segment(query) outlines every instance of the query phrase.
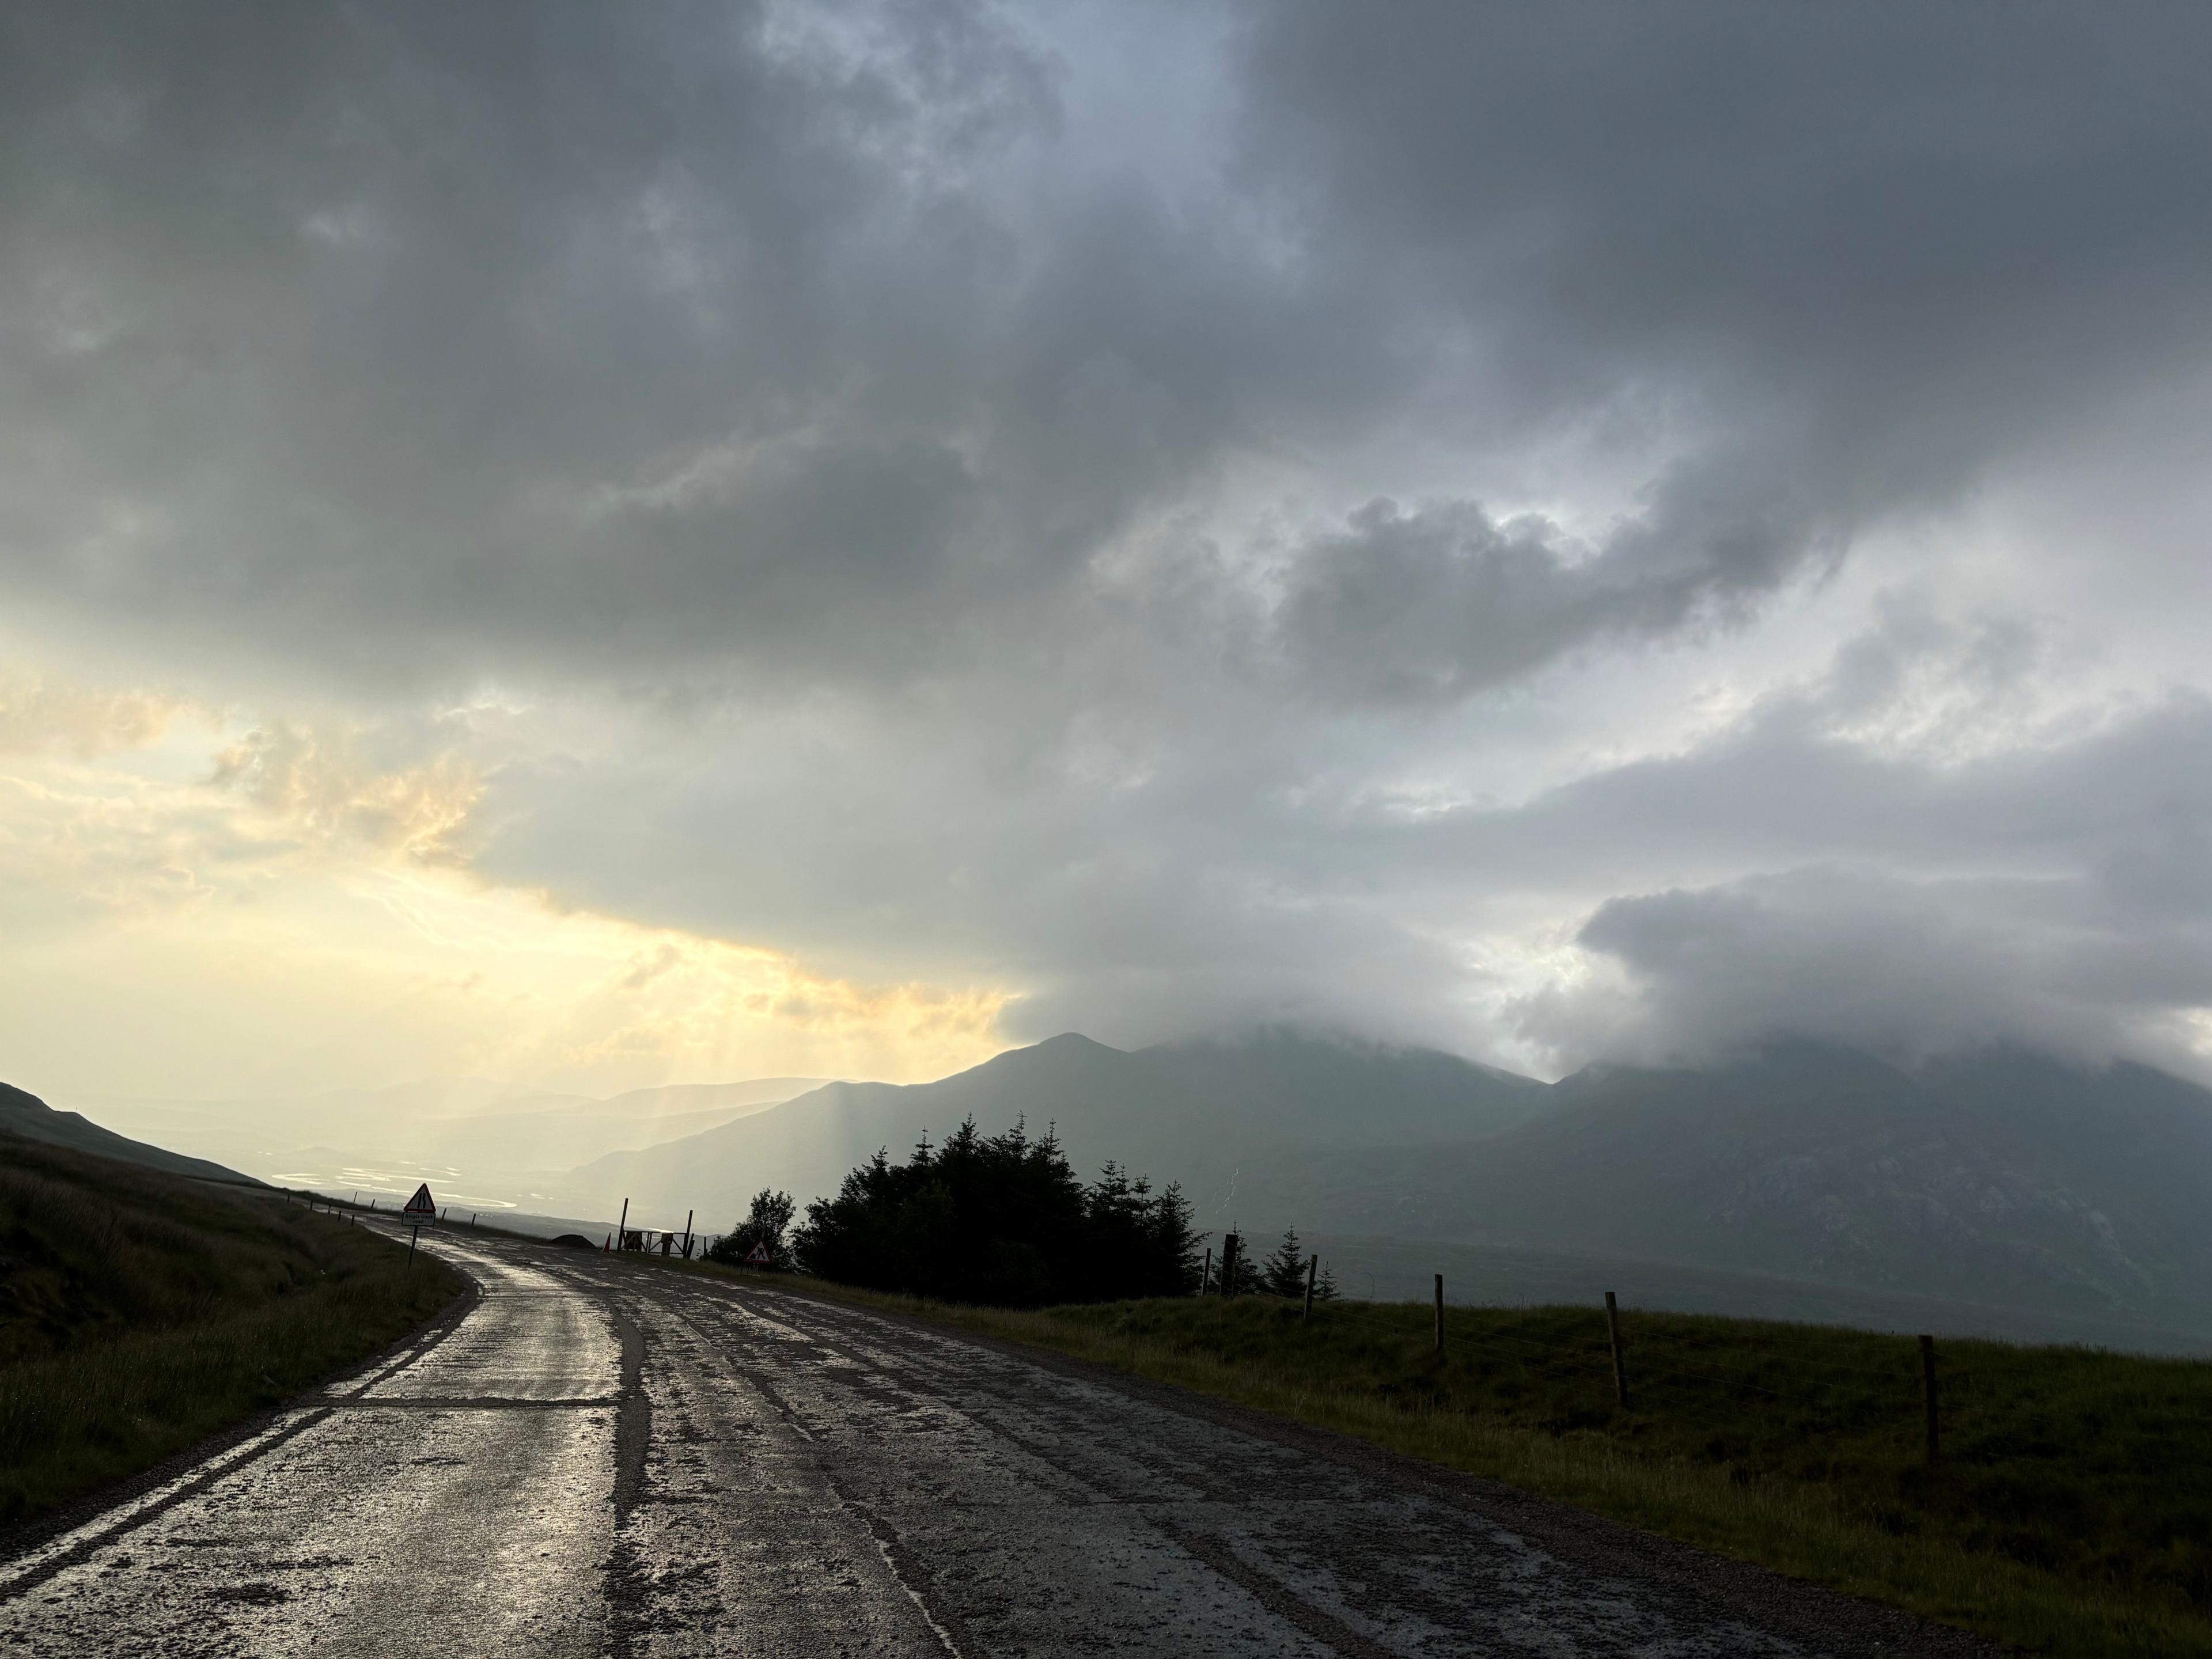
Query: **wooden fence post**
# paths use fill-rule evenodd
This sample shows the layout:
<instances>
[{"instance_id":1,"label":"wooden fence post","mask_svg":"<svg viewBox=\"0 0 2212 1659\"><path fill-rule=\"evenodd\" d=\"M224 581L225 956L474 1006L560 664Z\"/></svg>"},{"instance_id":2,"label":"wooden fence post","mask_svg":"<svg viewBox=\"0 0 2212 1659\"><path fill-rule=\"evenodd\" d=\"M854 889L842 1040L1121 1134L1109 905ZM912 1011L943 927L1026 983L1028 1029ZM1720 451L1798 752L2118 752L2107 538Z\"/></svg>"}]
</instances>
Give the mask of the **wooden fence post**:
<instances>
[{"instance_id":1,"label":"wooden fence post","mask_svg":"<svg viewBox=\"0 0 2212 1659\"><path fill-rule=\"evenodd\" d=\"M1304 1292L1303 1319L1310 1322L1314 1299L1318 1265L1317 1253L1310 1259L1309 1268Z\"/></svg>"},{"instance_id":2,"label":"wooden fence post","mask_svg":"<svg viewBox=\"0 0 2212 1659\"><path fill-rule=\"evenodd\" d=\"M1609 1345L1618 1403L1624 1410L1629 1407L1630 1396L1619 1325L1616 1293L1607 1290L1605 1297Z\"/></svg>"},{"instance_id":3,"label":"wooden fence post","mask_svg":"<svg viewBox=\"0 0 2212 1659\"><path fill-rule=\"evenodd\" d=\"M1434 1278L1435 1348L1439 1354L1444 1350L1444 1307L1443 1277L1439 1272Z\"/></svg>"},{"instance_id":4,"label":"wooden fence post","mask_svg":"<svg viewBox=\"0 0 2212 1659\"><path fill-rule=\"evenodd\" d=\"M1931 1467L1937 1463L1939 1453L1939 1413L1935 1346L1932 1334L1921 1334L1918 1338L1923 1385L1925 1419L1925 1453L1927 1464Z\"/></svg>"},{"instance_id":5,"label":"wooden fence post","mask_svg":"<svg viewBox=\"0 0 2212 1659\"><path fill-rule=\"evenodd\" d=\"M1213 1255L1212 1248L1209 1246L1206 1249L1205 1263L1202 1272L1201 1289L1200 1294L1204 1297L1211 1290Z\"/></svg>"}]
</instances>

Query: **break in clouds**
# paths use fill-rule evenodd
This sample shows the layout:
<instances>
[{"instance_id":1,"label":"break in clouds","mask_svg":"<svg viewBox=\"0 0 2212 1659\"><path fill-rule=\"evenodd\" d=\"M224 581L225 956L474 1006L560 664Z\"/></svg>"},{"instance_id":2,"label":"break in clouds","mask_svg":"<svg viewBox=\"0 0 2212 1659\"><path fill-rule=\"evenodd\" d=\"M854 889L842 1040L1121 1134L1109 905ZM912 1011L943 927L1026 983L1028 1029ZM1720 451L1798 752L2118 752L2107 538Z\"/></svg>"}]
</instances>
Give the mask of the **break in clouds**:
<instances>
[{"instance_id":1,"label":"break in clouds","mask_svg":"<svg viewBox=\"0 0 2212 1659\"><path fill-rule=\"evenodd\" d=\"M191 5L14 7L0 22L0 574L11 651L258 715L333 709L392 751L482 775L469 847L483 873L648 921L755 940L866 979L995 984L1019 994L1008 1033L1152 1041L1257 1020L1304 1019L1553 1069L1595 1054L1686 1053L1787 1029L1907 1051L2001 1038L2190 1064L2212 995L2212 702L2184 642L2206 615L2197 442L2212 368L2212 125L2201 87L2212 18L2188 9L846 5Z\"/></svg>"}]
</instances>

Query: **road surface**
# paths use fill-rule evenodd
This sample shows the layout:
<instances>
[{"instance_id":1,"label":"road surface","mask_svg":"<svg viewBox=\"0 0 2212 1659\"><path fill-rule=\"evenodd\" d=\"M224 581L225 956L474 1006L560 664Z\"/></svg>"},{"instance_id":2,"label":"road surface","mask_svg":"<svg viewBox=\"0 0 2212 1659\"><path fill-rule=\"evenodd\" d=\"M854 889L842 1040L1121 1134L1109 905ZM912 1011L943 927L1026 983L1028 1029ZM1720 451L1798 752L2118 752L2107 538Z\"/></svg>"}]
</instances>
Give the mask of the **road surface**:
<instances>
[{"instance_id":1,"label":"road surface","mask_svg":"<svg viewBox=\"0 0 2212 1659\"><path fill-rule=\"evenodd\" d=\"M652 1263L457 1233L429 1243L477 1279L480 1298L404 1352L288 1408L246 1439L0 1566L0 1655L702 1655L1679 1656L1980 1652L1963 1638L1352 1443L1093 1368L802 1295L668 1271Z\"/></svg>"}]
</instances>

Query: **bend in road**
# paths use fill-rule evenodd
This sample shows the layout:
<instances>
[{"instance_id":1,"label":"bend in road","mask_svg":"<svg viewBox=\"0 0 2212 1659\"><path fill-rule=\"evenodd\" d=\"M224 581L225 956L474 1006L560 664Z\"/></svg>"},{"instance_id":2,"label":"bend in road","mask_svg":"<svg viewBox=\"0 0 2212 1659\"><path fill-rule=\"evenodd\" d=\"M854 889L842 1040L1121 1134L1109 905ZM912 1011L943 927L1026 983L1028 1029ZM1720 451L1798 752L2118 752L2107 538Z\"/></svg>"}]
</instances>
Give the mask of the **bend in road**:
<instances>
[{"instance_id":1,"label":"bend in road","mask_svg":"<svg viewBox=\"0 0 2212 1659\"><path fill-rule=\"evenodd\" d=\"M1304 1656L1968 1654L1987 1651L1966 1638L1352 1443L1085 1366L805 1295L464 1232L435 1247L477 1280L482 1297L448 1334L346 1385L301 1399L258 1434L161 1486L0 1567L0 1650L36 1653L574 1655L1097 1654Z\"/></svg>"}]
</instances>

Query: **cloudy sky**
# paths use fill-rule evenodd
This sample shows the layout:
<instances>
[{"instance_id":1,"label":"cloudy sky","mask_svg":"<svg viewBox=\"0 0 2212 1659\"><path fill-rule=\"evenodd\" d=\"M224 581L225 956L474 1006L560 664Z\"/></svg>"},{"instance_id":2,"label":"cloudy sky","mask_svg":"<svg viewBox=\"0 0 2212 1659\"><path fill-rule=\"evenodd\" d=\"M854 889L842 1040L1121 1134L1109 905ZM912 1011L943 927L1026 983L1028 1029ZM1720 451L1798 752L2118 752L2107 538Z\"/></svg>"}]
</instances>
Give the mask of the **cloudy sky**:
<instances>
[{"instance_id":1,"label":"cloudy sky","mask_svg":"<svg viewBox=\"0 0 2212 1659\"><path fill-rule=\"evenodd\" d=\"M1053 4L55 4L0 15L0 1076L47 1092L252 1093L470 1073L586 1091L786 1072L921 1079L1068 1027L1125 1046L1288 1019L1426 1042L1549 1076L1595 1056L1687 1054L1782 1029L1909 1051L2004 1036L2212 1072L2212 110L2204 8Z\"/></svg>"}]
</instances>

